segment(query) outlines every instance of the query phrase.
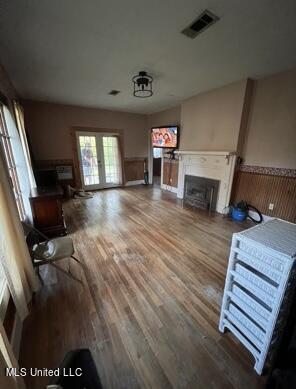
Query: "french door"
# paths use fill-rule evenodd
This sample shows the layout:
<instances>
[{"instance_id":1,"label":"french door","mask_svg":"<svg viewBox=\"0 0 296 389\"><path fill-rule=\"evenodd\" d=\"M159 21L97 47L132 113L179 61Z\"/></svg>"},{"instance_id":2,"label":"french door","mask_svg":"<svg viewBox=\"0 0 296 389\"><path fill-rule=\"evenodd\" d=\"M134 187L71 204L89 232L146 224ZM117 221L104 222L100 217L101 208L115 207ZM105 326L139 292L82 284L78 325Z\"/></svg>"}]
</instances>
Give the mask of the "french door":
<instances>
[{"instance_id":1,"label":"french door","mask_svg":"<svg viewBox=\"0 0 296 389\"><path fill-rule=\"evenodd\" d=\"M78 151L82 188L87 189L99 189L109 187L117 186L121 184L121 162L119 148L119 139L116 134L89 132L76 132Z\"/></svg>"}]
</instances>

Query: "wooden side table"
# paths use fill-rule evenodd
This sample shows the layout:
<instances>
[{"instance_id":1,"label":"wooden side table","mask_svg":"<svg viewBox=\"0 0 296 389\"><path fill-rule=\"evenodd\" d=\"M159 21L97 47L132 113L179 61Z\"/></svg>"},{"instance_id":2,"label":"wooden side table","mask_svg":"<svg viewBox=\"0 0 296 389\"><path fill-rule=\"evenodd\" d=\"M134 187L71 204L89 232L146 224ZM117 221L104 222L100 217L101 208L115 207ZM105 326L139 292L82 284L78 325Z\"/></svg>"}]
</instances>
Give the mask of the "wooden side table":
<instances>
[{"instance_id":1,"label":"wooden side table","mask_svg":"<svg viewBox=\"0 0 296 389\"><path fill-rule=\"evenodd\" d=\"M35 227L46 235L51 236L55 236L66 235L67 233L63 212L62 202L63 196L63 190L59 185L54 187L42 187L34 188L31 192L30 198L29 198L31 206L33 217L33 222Z\"/></svg>"}]
</instances>

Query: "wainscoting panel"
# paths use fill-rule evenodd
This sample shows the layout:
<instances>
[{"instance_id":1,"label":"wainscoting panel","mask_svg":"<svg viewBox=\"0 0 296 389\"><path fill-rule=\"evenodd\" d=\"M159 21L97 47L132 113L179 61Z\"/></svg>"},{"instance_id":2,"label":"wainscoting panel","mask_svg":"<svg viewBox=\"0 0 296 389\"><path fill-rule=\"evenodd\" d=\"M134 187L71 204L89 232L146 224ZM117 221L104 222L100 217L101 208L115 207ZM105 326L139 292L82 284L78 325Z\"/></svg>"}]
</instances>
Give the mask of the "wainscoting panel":
<instances>
[{"instance_id":1,"label":"wainscoting panel","mask_svg":"<svg viewBox=\"0 0 296 389\"><path fill-rule=\"evenodd\" d=\"M126 158L124 161L125 182L143 180L144 178L144 166L145 158Z\"/></svg>"},{"instance_id":2,"label":"wainscoting panel","mask_svg":"<svg viewBox=\"0 0 296 389\"><path fill-rule=\"evenodd\" d=\"M179 165L178 161L169 161L164 160L163 165L163 184L169 186L171 186L177 188L178 186L178 169Z\"/></svg>"},{"instance_id":3,"label":"wainscoting panel","mask_svg":"<svg viewBox=\"0 0 296 389\"><path fill-rule=\"evenodd\" d=\"M81 181L79 171L79 166L71 158L66 160L39 160L35 162L36 168L41 169L56 168L56 166L65 165L71 165L73 173L73 180L63 180L60 184L69 184L72 186L81 187ZM124 160L124 164L125 182L130 181L138 181L144 179L144 164L145 158L129 158Z\"/></svg>"},{"instance_id":4,"label":"wainscoting panel","mask_svg":"<svg viewBox=\"0 0 296 389\"><path fill-rule=\"evenodd\" d=\"M296 178L289 176L282 176L270 174L263 174L238 170L235 174L232 193L232 203L235 203L241 200L244 200L259 209L263 214L274 217L278 217L296 223ZM273 210L269 210L269 204L271 203L275 205Z\"/></svg>"}]
</instances>

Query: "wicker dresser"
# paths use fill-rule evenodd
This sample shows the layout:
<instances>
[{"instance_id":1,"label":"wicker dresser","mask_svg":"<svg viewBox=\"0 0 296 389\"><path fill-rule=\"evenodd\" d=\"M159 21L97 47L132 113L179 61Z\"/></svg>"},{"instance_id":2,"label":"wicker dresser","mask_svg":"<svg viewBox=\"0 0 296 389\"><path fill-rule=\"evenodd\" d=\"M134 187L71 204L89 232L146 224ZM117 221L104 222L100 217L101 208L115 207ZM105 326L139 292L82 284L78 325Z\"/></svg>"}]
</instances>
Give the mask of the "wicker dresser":
<instances>
[{"instance_id":1,"label":"wicker dresser","mask_svg":"<svg viewBox=\"0 0 296 389\"><path fill-rule=\"evenodd\" d=\"M227 328L236 336L253 355L255 359L255 369L258 374L262 373L264 366L270 363L284 326L290 303L294 294L295 284L296 232L296 225L279 219L275 219L233 235L221 312L219 328L222 333Z\"/></svg>"}]
</instances>

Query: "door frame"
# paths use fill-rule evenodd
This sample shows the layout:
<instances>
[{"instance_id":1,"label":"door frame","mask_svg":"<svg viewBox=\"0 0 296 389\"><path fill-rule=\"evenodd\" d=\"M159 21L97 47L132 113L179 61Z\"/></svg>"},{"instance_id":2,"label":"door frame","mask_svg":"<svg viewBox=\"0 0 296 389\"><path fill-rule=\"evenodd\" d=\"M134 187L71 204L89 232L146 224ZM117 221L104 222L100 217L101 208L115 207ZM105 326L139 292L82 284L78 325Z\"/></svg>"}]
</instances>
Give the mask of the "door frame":
<instances>
[{"instance_id":1,"label":"door frame","mask_svg":"<svg viewBox=\"0 0 296 389\"><path fill-rule=\"evenodd\" d=\"M154 160L153 148L151 140L151 129L152 128L148 129L148 170L149 184L153 184L153 158ZM161 187L163 180L163 164L165 149L162 149L161 162L161 172L160 181L161 179L160 185ZM158 126L161 127L163 126Z\"/></svg>"},{"instance_id":2,"label":"door frame","mask_svg":"<svg viewBox=\"0 0 296 389\"><path fill-rule=\"evenodd\" d=\"M121 159L122 180L122 184L116 185L107 184L104 188L113 187L117 187L124 186L125 181L124 176L125 178L124 171L124 144L123 139L124 131L121 129L112 129L89 127L79 127L75 126L70 128L70 134L72 142L73 161L75 176L75 184L77 188L84 188L84 186L81 175L80 168L80 151L78 147L77 134L75 133L79 132L83 134L90 133L88 134L93 135L93 133L97 133L108 136L118 136L119 140L120 153ZM89 188L88 190L96 190L98 189L93 189Z\"/></svg>"}]
</instances>

